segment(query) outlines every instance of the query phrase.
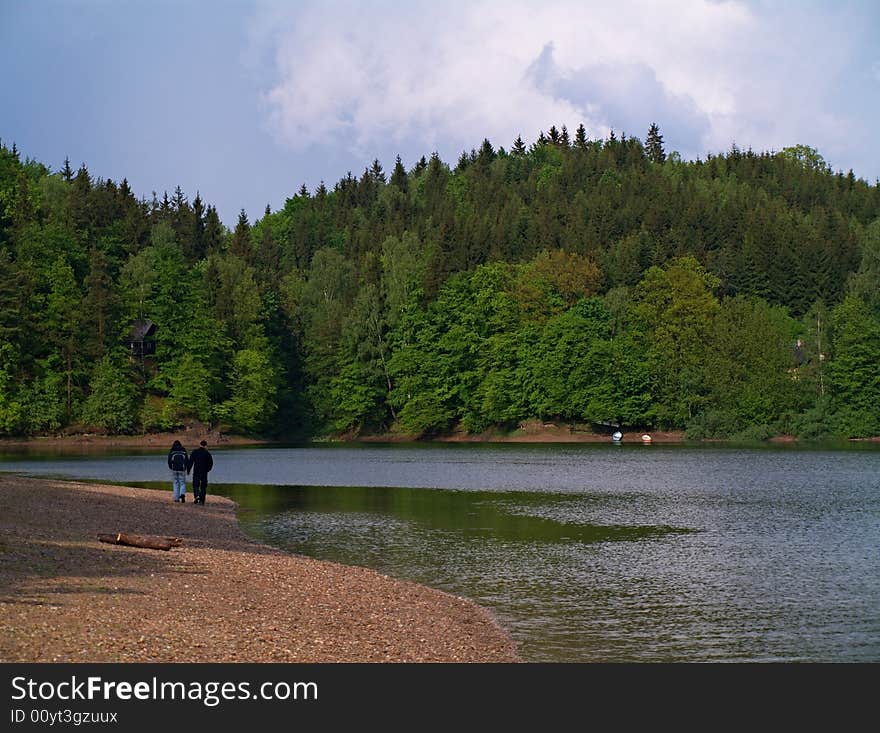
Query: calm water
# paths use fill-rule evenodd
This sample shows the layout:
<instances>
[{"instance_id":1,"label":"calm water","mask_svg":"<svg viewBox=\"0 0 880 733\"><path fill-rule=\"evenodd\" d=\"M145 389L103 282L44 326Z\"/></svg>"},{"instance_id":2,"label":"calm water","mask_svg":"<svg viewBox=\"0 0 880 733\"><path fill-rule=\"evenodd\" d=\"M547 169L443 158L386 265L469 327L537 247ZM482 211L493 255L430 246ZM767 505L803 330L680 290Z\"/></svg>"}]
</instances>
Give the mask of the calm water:
<instances>
[{"instance_id":1,"label":"calm water","mask_svg":"<svg viewBox=\"0 0 880 733\"><path fill-rule=\"evenodd\" d=\"M490 609L517 642L521 655L529 661L880 661L880 449L874 445L845 450L605 445L459 445L217 449L210 490L230 496L242 505L241 524L254 536L294 552L368 567L468 597ZM154 485L168 483L163 453L70 456L28 453L0 456L0 470Z\"/></svg>"}]
</instances>

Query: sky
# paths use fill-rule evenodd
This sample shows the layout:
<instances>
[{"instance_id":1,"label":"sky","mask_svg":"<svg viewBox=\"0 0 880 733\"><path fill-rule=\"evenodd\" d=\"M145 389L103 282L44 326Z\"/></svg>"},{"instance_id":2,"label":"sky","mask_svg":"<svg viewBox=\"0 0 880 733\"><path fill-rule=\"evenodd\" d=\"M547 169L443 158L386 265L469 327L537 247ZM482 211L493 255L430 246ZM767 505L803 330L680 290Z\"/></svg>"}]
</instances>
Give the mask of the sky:
<instances>
[{"instance_id":1,"label":"sky","mask_svg":"<svg viewBox=\"0 0 880 733\"><path fill-rule=\"evenodd\" d=\"M75 169L84 162L93 176L128 181L139 198L181 189L191 201L198 192L232 228L242 208L254 222L268 205L275 211L304 184L313 191L322 180L330 188L350 170L356 177L377 158L389 172L398 154L408 168L435 151L453 166L463 150L478 148L484 138L508 149L519 134L528 145L553 124L573 131L583 122L590 138L605 138L611 129L644 139L651 122L658 123L667 149L689 160L737 147L770 152L801 143L817 149L834 171L849 171L873 184L880 176L880 4L877 0L479 0L398 1L90 0L0 0L0 140L58 171L67 156Z\"/></svg>"}]
</instances>

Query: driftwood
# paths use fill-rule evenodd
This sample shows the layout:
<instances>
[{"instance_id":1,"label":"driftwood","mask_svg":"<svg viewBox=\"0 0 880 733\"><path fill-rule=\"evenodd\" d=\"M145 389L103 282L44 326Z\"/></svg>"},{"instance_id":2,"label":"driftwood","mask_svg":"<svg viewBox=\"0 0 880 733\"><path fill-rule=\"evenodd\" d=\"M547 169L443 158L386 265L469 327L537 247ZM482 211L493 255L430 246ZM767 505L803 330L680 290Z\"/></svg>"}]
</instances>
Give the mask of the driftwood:
<instances>
[{"instance_id":1,"label":"driftwood","mask_svg":"<svg viewBox=\"0 0 880 733\"><path fill-rule=\"evenodd\" d=\"M173 547L178 547L184 543L181 538L140 535L121 533L98 533L98 540L105 543L137 547L160 550L169 550Z\"/></svg>"}]
</instances>

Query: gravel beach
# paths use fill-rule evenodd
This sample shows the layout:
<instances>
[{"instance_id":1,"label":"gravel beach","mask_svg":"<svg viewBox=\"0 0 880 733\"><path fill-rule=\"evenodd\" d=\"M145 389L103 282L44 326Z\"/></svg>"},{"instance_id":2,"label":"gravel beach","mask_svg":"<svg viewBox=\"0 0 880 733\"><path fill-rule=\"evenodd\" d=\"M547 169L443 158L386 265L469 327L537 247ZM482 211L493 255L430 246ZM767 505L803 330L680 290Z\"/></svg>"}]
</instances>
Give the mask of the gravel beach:
<instances>
[{"instance_id":1,"label":"gravel beach","mask_svg":"<svg viewBox=\"0 0 880 733\"><path fill-rule=\"evenodd\" d=\"M0 662L517 662L514 644L486 610L468 600L368 570L292 555L252 541L239 529L232 500L210 495L206 506L173 503L171 492L0 475ZM96 536L102 532L180 537L183 545L163 551L100 543Z\"/></svg>"}]
</instances>

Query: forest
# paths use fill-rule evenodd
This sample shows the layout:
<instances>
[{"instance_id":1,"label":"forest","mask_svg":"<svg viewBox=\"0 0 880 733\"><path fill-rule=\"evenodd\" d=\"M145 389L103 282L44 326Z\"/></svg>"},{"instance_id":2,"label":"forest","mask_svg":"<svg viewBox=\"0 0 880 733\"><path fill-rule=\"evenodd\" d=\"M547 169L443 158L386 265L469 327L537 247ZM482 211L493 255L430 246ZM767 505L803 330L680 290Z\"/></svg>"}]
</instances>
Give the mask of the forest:
<instances>
[{"instance_id":1,"label":"forest","mask_svg":"<svg viewBox=\"0 0 880 733\"><path fill-rule=\"evenodd\" d=\"M128 186L63 162L57 171L0 142L0 437L92 432L123 434L175 430L194 421L245 435L301 438L393 434L415 437L512 429L532 418L591 428L680 429L693 439L764 439L781 433L805 438L880 436L880 185L831 169L816 149L803 145L762 153L737 148L690 162L665 149L660 127L652 123L644 139L622 135L592 140L582 125L573 133L553 126L529 145L518 137L506 150L486 140L451 165L433 153L407 170L399 156L387 172L378 160L332 185L300 190L252 223L243 210L230 230L211 204L180 191L140 200Z\"/></svg>"}]
</instances>

